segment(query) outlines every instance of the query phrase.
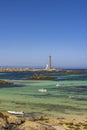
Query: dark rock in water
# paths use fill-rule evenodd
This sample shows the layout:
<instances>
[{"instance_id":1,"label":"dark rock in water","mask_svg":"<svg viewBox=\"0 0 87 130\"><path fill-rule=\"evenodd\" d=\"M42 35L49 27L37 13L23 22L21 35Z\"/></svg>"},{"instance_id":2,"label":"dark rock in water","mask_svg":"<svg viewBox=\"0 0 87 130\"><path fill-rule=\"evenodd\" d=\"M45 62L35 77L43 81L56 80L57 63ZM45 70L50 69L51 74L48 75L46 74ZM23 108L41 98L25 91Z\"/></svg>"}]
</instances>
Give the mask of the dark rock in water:
<instances>
[{"instance_id":1,"label":"dark rock in water","mask_svg":"<svg viewBox=\"0 0 87 130\"><path fill-rule=\"evenodd\" d=\"M7 85L14 84L3 80L0 80L0 85Z\"/></svg>"},{"instance_id":2,"label":"dark rock in water","mask_svg":"<svg viewBox=\"0 0 87 130\"><path fill-rule=\"evenodd\" d=\"M54 76L46 76L42 74L33 74L35 75L27 79L34 80L55 80L57 78Z\"/></svg>"}]
</instances>

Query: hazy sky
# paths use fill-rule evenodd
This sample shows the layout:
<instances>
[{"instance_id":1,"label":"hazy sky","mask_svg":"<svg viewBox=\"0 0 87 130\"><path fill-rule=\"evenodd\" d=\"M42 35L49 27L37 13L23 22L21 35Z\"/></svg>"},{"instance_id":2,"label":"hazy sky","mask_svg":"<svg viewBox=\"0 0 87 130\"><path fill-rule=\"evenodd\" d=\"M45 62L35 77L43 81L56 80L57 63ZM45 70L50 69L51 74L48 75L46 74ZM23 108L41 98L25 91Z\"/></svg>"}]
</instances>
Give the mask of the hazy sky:
<instances>
[{"instance_id":1,"label":"hazy sky","mask_svg":"<svg viewBox=\"0 0 87 130\"><path fill-rule=\"evenodd\" d=\"M9 66L7 65L14 66L44 66L47 64L48 60L48 56L51 55L52 57L52 65L61 68L65 67L74 68L87 68L87 0L0 0L0 66Z\"/></svg>"}]
</instances>

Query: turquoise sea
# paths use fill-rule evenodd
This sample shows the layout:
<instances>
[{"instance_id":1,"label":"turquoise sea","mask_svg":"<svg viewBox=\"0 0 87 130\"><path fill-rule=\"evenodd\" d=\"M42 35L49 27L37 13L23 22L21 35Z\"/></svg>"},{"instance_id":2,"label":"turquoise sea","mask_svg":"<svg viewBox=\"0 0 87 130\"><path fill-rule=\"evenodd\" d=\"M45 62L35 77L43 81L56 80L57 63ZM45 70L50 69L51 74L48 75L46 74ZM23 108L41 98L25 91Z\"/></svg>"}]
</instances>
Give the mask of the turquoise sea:
<instances>
[{"instance_id":1,"label":"turquoise sea","mask_svg":"<svg viewBox=\"0 0 87 130\"><path fill-rule=\"evenodd\" d=\"M15 83L12 85L0 86L0 111L9 111L7 110L23 111L28 114L39 114L52 116L56 116L64 114L83 115L87 115L87 74L67 74L55 73L51 73L43 72L44 75L56 76L59 79L55 81L45 80L28 80L27 78L33 75L35 73L33 72L2 72L4 73L0 73L0 79L1 79ZM43 92L37 91L40 89L46 89L47 91L48 92Z\"/></svg>"}]
</instances>

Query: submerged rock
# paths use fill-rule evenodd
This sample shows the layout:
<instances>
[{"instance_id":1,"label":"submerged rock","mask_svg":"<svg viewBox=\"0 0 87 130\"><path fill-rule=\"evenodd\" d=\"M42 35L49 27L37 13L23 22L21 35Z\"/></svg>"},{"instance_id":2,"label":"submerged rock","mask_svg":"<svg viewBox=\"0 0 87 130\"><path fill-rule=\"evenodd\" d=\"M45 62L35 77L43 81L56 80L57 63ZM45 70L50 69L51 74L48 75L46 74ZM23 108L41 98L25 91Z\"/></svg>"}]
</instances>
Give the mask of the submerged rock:
<instances>
[{"instance_id":1,"label":"submerged rock","mask_svg":"<svg viewBox=\"0 0 87 130\"><path fill-rule=\"evenodd\" d=\"M55 80L57 78L54 76L46 76L42 74L33 74L35 75L27 79L34 80Z\"/></svg>"},{"instance_id":2,"label":"submerged rock","mask_svg":"<svg viewBox=\"0 0 87 130\"><path fill-rule=\"evenodd\" d=\"M0 81L0 85L9 85L14 83L12 83L7 81L1 80Z\"/></svg>"}]
</instances>

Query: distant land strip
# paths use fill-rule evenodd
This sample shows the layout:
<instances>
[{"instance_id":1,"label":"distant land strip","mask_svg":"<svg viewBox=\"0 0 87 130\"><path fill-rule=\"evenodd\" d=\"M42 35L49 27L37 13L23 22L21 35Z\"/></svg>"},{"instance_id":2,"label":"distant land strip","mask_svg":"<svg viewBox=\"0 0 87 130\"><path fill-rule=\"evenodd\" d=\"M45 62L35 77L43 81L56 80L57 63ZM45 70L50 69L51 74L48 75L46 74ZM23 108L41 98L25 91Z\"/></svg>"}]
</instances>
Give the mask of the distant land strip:
<instances>
[{"instance_id":1,"label":"distant land strip","mask_svg":"<svg viewBox=\"0 0 87 130\"><path fill-rule=\"evenodd\" d=\"M0 68L0 72L49 72L62 73L70 73L74 74L74 73L78 74L83 73L87 73L87 70L85 69L45 69L41 68L43 69L29 68Z\"/></svg>"}]
</instances>

